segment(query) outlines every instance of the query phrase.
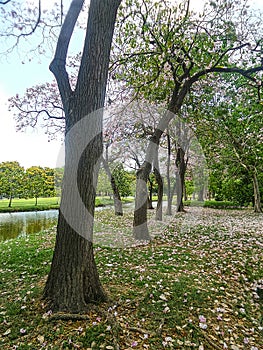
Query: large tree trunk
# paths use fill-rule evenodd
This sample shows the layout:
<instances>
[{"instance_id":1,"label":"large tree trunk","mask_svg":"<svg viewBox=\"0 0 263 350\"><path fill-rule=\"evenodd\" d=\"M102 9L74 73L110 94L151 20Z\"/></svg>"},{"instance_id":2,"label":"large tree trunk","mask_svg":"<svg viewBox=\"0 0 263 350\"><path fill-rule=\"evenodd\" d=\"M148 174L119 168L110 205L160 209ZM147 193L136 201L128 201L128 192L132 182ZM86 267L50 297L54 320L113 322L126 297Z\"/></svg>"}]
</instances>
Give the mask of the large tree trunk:
<instances>
[{"instance_id":1,"label":"large tree trunk","mask_svg":"<svg viewBox=\"0 0 263 350\"><path fill-rule=\"evenodd\" d=\"M262 213L262 210L261 199L259 187L257 175L255 170L254 172L253 175L253 180L254 198L254 211L257 213Z\"/></svg>"},{"instance_id":2,"label":"large tree trunk","mask_svg":"<svg viewBox=\"0 0 263 350\"><path fill-rule=\"evenodd\" d=\"M119 216L123 216L123 208L120 194L114 177L111 172L108 162L104 157L102 160L105 171L110 181L112 190L113 192L114 205L115 215Z\"/></svg>"},{"instance_id":3,"label":"large tree trunk","mask_svg":"<svg viewBox=\"0 0 263 350\"><path fill-rule=\"evenodd\" d=\"M133 230L133 234L135 239L140 240L150 240L150 236L148 231L147 222L148 193L147 182L151 169L151 163L145 161L138 171L136 175L137 179L136 186L135 209L134 213Z\"/></svg>"},{"instance_id":4,"label":"large tree trunk","mask_svg":"<svg viewBox=\"0 0 263 350\"><path fill-rule=\"evenodd\" d=\"M204 200L204 192L205 190L204 185L201 185L201 187L199 191L198 192L198 201L199 201L203 202Z\"/></svg>"},{"instance_id":5,"label":"large tree trunk","mask_svg":"<svg viewBox=\"0 0 263 350\"><path fill-rule=\"evenodd\" d=\"M100 160L102 153L102 117L103 113L101 109L104 105L108 72L109 57L116 15L120 0L91 0L84 48L75 91L71 90L65 66L67 52L70 39L83 4L83 0L73 0L61 30L54 59L50 67L56 78L59 88L65 113L66 125L65 150L65 166L62 195L58 221L56 243L50 272L45 286L44 295L52 310L72 312L85 312L89 303L95 303L106 300L106 296L100 282L93 254L93 229L96 187Z\"/></svg>"}]
</instances>

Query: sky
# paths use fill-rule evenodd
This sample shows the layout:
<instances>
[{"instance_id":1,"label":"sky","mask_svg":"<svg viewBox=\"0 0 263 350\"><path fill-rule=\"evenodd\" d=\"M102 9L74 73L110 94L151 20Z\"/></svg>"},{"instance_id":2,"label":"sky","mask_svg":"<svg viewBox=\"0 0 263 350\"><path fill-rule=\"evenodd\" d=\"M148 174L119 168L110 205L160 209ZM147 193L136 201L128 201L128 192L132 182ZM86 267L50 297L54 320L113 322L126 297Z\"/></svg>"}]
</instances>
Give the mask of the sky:
<instances>
[{"instance_id":1,"label":"sky","mask_svg":"<svg viewBox=\"0 0 263 350\"><path fill-rule=\"evenodd\" d=\"M54 168L63 164L63 157L61 151L61 142L59 137L57 141L48 142L48 136L44 134L41 128L24 132L16 132L15 124L12 113L8 111L8 98L18 93L22 96L26 88L41 83L52 80L53 76L48 67L52 57L52 53L47 57L35 57L32 62L28 62L16 51L11 55L0 58L0 116L1 120L0 139L0 162L7 161L17 161L26 168L34 165L39 166L46 166ZM251 0L251 4L258 8L262 7L262 0ZM44 7L49 8L55 0L43 0ZM195 7L200 7L202 0L191 0ZM64 0L65 13L71 0ZM33 0L23 0L25 4Z\"/></svg>"},{"instance_id":2,"label":"sky","mask_svg":"<svg viewBox=\"0 0 263 350\"><path fill-rule=\"evenodd\" d=\"M27 88L31 87L37 84L53 80L53 76L48 67L51 61L53 53L51 51L47 57L42 55L39 57L35 56L31 62L28 62L19 51L15 51L7 56L0 56L0 116L1 120L0 137L0 162L9 161L17 161L26 168L33 166L45 166L53 168L57 166L61 166L63 163L61 136L60 134L57 140L49 142L48 137L40 128L34 129L30 129L25 132L17 132L12 112L8 112L8 99L18 93L22 96ZM43 0L43 9L50 8L54 0ZM64 0L65 12L70 0ZM22 0L26 4L34 0ZM32 36L29 40L34 40Z\"/></svg>"}]
</instances>

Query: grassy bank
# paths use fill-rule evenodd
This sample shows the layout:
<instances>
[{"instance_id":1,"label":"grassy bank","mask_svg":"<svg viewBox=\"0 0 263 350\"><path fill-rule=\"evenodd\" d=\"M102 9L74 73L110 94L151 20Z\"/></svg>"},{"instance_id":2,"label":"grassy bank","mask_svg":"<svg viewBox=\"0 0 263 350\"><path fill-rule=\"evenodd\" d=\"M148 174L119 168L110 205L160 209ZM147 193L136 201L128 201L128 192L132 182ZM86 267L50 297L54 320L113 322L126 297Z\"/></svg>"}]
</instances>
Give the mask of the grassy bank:
<instances>
[{"instance_id":1,"label":"grassy bank","mask_svg":"<svg viewBox=\"0 0 263 350\"><path fill-rule=\"evenodd\" d=\"M56 197L50 197L48 198L39 198L37 202L38 202L37 207L35 204L35 200L34 198L24 199L18 199L16 198L12 200L12 205L10 209L8 206L9 200L5 199L0 200L0 212L11 212L32 211L36 211L53 209L57 209L59 206L58 201L59 203L59 199Z\"/></svg>"},{"instance_id":2,"label":"grassy bank","mask_svg":"<svg viewBox=\"0 0 263 350\"><path fill-rule=\"evenodd\" d=\"M50 197L48 198L39 198L37 206L35 204L35 199L32 198L28 199L13 199L11 208L8 207L9 202L10 201L6 199L0 200L0 213L12 212L31 211L38 211L54 209L59 209L59 198L55 197ZM101 207L109 205L113 205L113 199L108 197L97 197L95 203L96 207ZM125 203L129 203L133 201L133 198L124 198L122 201Z\"/></svg>"},{"instance_id":3,"label":"grassy bank","mask_svg":"<svg viewBox=\"0 0 263 350\"><path fill-rule=\"evenodd\" d=\"M260 283L263 283L263 217L248 211L227 211L197 208L190 208L187 213L177 215L165 224L151 222L150 226L154 236L152 243L138 247L131 239L132 213L125 213L124 217L113 218L113 213L110 209L97 213L95 240L95 254L100 276L111 300L108 304L103 304L95 311L90 312L87 320L77 321L64 321L53 318L52 310L47 310L41 295L50 264L54 242L54 232L52 231L0 243L0 259L2 279L0 285L0 349L143 349L227 349L236 350L240 349L257 350L263 349L262 298Z\"/></svg>"}]
</instances>

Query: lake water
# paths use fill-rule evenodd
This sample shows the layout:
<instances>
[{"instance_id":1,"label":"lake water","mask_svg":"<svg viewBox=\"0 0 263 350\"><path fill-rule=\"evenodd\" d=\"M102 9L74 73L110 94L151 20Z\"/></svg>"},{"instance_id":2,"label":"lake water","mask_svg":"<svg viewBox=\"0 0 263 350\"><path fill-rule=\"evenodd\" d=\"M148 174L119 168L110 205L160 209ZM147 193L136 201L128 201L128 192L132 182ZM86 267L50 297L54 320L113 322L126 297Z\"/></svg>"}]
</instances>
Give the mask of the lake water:
<instances>
[{"instance_id":1,"label":"lake water","mask_svg":"<svg viewBox=\"0 0 263 350\"><path fill-rule=\"evenodd\" d=\"M58 214L58 210L46 210L44 211L27 212L5 213L0 213L0 241L2 241L39 232L48 229L57 225ZM123 208L129 210L134 207L134 203L123 204ZM97 207L96 211L104 210L106 207ZM107 206L108 209L114 206Z\"/></svg>"},{"instance_id":2,"label":"lake water","mask_svg":"<svg viewBox=\"0 0 263 350\"><path fill-rule=\"evenodd\" d=\"M7 213L0 213L0 241L27 235L28 234L36 233L52 227L56 225L58 216L58 210L48 210L44 211L29 212Z\"/></svg>"}]
</instances>

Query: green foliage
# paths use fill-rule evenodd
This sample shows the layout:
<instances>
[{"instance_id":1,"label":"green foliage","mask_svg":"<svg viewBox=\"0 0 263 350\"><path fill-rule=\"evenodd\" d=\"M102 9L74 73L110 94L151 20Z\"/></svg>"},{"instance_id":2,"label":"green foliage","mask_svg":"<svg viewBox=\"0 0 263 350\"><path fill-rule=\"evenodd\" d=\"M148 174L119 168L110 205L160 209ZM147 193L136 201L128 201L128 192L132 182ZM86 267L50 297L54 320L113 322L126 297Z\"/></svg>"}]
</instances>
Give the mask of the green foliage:
<instances>
[{"instance_id":1,"label":"green foliage","mask_svg":"<svg viewBox=\"0 0 263 350\"><path fill-rule=\"evenodd\" d=\"M0 197L5 198L9 198L9 208L11 205L13 198L39 198L40 196L51 197L55 196L55 173L53 169L47 167L43 168L42 167L34 166L29 168L25 171L18 162L14 161L15 162L4 162L0 164ZM61 170L57 177L57 187L59 182L61 187L62 174Z\"/></svg>"},{"instance_id":2,"label":"green foliage","mask_svg":"<svg viewBox=\"0 0 263 350\"><path fill-rule=\"evenodd\" d=\"M9 205L11 208L11 204L12 198L21 196L23 193L24 168L20 166L19 162L14 161L12 162L4 162L0 164L0 196L4 197L9 198Z\"/></svg>"},{"instance_id":3,"label":"green foliage","mask_svg":"<svg viewBox=\"0 0 263 350\"><path fill-rule=\"evenodd\" d=\"M129 172L125 170L122 164L117 164L114 168L112 172L112 175L114 178L119 191L121 197L126 197L132 195L132 184L135 180L135 176Z\"/></svg>"},{"instance_id":4,"label":"green foliage","mask_svg":"<svg viewBox=\"0 0 263 350\"><path fill-rule=\"evenodd\" d=\"M215 2L207 2L203 10L197 14L189 9L187 0L173 2L169 1L153 2L149 0L143 1L135 0L131 2L127 1L120 11L120 19L117 25L117 55L113 53L112 61L117 61L114 77L126 82L131 86L148 101L161 102L167 105L173 93L178 92L184 81L200 73L199 79L206 79L207 71L211 69L218 71L223 68L244 67L250 66L253 59L255 63L261 64L259 54L247 49L248 42L254 43L255 35L261 39L255 17L247 10L243 11L239 3L235 1L227 2L223 0ZM241 38L244 30L240 18L249 23L250 30L246 34L244 43ZM120 58L120 49L123 53Z\"/></svg>"},{"instance_id":5,"label":"green foliage","mask_svg":"<svg viewBox=\"0 0 263 350\"><path fill-rule=\"evenodd\" d=\"M53 196L54 194L54 171L51 169L45 169L41 167L37 166L32 166L26 170L26 184L25 191L26 197L34 197L36 200L36 206L37 204L37 198L38 198L45 195L50 193L50 185L52 186L53 184ZM50 176L50 173L52 173L52 176Z\"/></svg>"},{"instance_id":6,"label":"green foliage","mask_svg":"<svg viewBox=\"0 0 263 350\"><path fill-rule=\"evenodd\" d=\"M97 190L96 188L97 195L104 196L111 194L112 194L112 191L111 184L110 184L108 176L103 168L101 168L99 172L97 186Z\"/></svg>"}]
</instances>

